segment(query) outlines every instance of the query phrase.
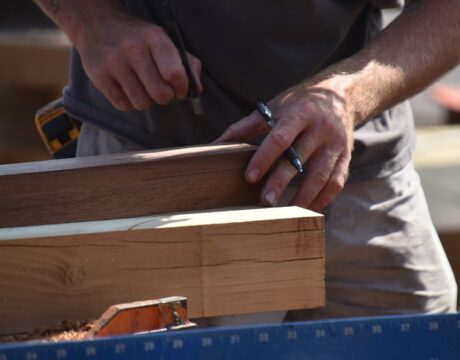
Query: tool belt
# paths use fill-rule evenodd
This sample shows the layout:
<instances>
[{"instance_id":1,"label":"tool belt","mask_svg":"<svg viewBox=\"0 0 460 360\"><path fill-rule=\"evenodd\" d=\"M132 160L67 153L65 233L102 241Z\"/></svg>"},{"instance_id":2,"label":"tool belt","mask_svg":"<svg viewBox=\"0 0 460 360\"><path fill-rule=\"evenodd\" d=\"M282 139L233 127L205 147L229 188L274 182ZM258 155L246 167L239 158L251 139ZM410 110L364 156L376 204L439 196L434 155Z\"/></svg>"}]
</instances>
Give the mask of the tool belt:
<instances>
[{"instance_id":1,"label":"tool belt","mask_svg":"<svg viewBox=\"0 0 460 360\"><path fill-rule=\"evenodd\" d=\"M65 111L64 104L64 100L62 97L46 105L37 111L35 117L35 123L39 134L48 151L55 159L75 157L78 138L79 134L80 134L81 122L73 118Z\"/></svg>"}]
</instances>

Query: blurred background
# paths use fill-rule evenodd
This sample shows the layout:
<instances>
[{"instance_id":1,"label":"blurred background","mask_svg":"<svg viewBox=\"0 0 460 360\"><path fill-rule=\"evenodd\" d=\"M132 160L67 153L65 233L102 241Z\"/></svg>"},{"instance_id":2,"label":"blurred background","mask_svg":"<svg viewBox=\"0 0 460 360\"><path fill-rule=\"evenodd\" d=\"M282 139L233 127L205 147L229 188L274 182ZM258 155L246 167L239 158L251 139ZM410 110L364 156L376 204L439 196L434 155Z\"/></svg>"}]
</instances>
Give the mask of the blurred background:
<instances>
[{"instance_id":1,"label":"blurred background","mask_svg":"<svg viewBox=\"0 0 460 360\"><path fill-rule=\"evenodd\" d=\"M32 1L28 0L0 1L0 164L42 160L50 158L36 131L33 119L36 111L44 105L60 96L68 78L70 42L41 12ZM417 130L418 142L415 160L427 197L434 222L458 279L460 283L460 75L459 66L423 92L411 99ZM384 15L386 25L393 20L399 11L386 11Z\"/></svg>"},{"instance_id":2,"label":"blurred background","mask_svg":"<svg viewBox=\"0 0 460 360\"><path fill-rule=\"evenodd\" d=\"M69 65L70 43L66 37L42 14L40 9L30 0L0 1L0 163L6 163L32 161L50 158L36 131L33 120L35 111L44 105L62 95L62 89L67 82Z\"/></svg>"}]
</instances>

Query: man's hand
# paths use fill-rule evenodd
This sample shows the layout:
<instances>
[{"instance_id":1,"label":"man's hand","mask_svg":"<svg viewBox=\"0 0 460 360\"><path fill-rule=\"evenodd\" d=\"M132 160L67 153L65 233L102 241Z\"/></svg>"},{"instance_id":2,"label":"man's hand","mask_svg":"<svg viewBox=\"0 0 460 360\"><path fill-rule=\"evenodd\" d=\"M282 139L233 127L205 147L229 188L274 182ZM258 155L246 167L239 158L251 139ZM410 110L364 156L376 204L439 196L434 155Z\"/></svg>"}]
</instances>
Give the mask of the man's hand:
<instances>
[{"instance_id":1,"label":"man's hand","mask_svg":"<svg viewBox=\"0 0 460 360\"><path fill-rule=\"evenodd\" d=\"M189 82L177 48L164 30L160 27L121 13L117 18L112 17L98 28L85 36L80 36L80 40L76 46L80 54L85 71L95 86L108 98L115 108L122 111L128 111L133 109L145 110L154 103L165 105L176 99L183 99L187 96L189 88ZM200 77L201 65L200 61L191 54L187 54L191 69L201 89Z\"/></svg>"},{"instance_id":2,"label":"man's hand","mask_svg":"<svg viewBox=\"0 0 460 360\"><path fill-rule=\"evenodd\" d=\"M306 176L291 203L315 210L323 208L339 193L345 182L352 149L353 127L417 93L440 75L460 62L460 2L456 0L410 0L404 12L363 49L354 55L325 69L306 84L301 84L288 90L271 101L268 105L278 120L276 126L266 137L248 165L246 176L249 182L257 181L271 170L263 189L262 200L265 204L274 205L288 183L297 172L282 156L283 151L292 144L305 163ZM268 129L261 116L255 112L232 126L216 141L247 141L260 134L267 133Z\"/></svg>"},{"instance_id":3,"label":"man's hand","mask_svg":"<svg viewBox=\"0 0 460 360\"><path fill-rule=\"evenodd\" d=\"M251 160L246 171L246 177L249 182L256 182L269 172L260 198L265 205L275 205L288 184L297 173L296 169L283 157L283 152L292 144L305 164L304 169L306 174L291 203L300 206L318 211L325 207L342 189L346 181L353 143L353 121L346 109L343 97L329 87L333 83L327 81L314 86L303 84L289 89L268 103L277 123L271 132L260 114L256 111L247 117L229 127L225 133L215 141L248 141L261 134L268 133Z\"/></svg>"},{"instance_id":4,"label":"man's hand","mask_svg":"<svg viewBox=\"0 0 460 360\"><path fill-rule=\"evenodd\" d=\"M184 99L188 94L189 82L177 48L162 28L127 14L119 1L111 0L91 1L93 0L63 1L35 0L67 34L80 54L85 71L95 87L107 97L115 108L122 111L136 110L145 110L153 104L166 104L176 99ZM201 63L194 55L187 54L191 70L201 92L202 86L200 81Z\"/></svg>"}]
</instances>

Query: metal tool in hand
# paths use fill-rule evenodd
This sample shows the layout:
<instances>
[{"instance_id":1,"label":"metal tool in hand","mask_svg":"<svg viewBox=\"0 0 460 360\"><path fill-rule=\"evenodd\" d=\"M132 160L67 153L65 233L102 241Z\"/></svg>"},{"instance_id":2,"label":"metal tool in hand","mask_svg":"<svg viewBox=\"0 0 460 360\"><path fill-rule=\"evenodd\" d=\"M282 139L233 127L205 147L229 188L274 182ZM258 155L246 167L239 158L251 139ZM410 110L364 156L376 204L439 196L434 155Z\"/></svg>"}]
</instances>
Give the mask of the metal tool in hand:
<instances>
[{"instance_id":1,"label":"metal tool in hand","mask_svg":"<svg viewBox=\"0 0 460 360\"><path fill-rule=\"evenodd\" d=\"M164 28L177 48L189 82L189 89L187 99L191 101L195 115L203 115L203 108L199 94L199 89L197 81L192 72L190 64L187 56L183 38L178 25L175 19L168 2L164 0L162 4L164 19Z\"/></svg>"},{"instance_id":2,"label":"metal tool in hand","mask_svg":"<svg viewBox=\"0 0 460 360\"><path fill-rule=\"evenodd\" d=\"M284 152L284 154L287 158L292 166L300 173L304 172L301 160L299 155L293 147L294 146L289 146ZM268 106L264 102L259 100L257 103L257 109L266 122L270 129L273 129L275 125L272 113Z\"/></svg>"}]
</instances>

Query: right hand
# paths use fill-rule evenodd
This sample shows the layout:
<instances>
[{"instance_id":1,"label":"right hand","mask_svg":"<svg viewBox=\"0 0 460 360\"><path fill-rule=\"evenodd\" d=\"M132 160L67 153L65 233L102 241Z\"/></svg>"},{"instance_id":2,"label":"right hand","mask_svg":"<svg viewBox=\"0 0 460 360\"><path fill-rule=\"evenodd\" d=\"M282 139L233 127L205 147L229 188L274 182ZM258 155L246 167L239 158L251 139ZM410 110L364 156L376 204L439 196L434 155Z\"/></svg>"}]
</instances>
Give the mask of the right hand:
<instances>
[{"instance_id":1,"label":"right hand","mask_svg":"<svg viewBox=\"0 0 460 360\"><path fill-rule=\"evenodd\" d=\"M230 126L215 142L246 142L266 134L263 140L249 162L246 171L247 182L255 183L263 179L265 182L262 189L261 203L270 207L276 205L281 196L297 173L296 169L288 162L283 154L288 147L293 145L304 164L305 174L290 204L321 212L342 191L348 176L348 170L353 146L354 124L358 121L346 89L349 82L344 76L335 76L319 82L309 82L301 83L286 90L271 100L268 104L273 114L275 125L271 130L257 110Z\"/></svg>"},{"instance_id":2,"label":"right hand","mask_svg":"<svg viewBox=\"0 0 460 360\"><path fill-rule=\"evenodd\" d=\"M80 33L79 40L75 45L81 57L84 69L94 86L106 96L115 108L121 111L140 110L145 110L155 103L165 105L176 99L184 99L188 94L189 82L177 48L164 30L158 26L126 14L119 14L116 18L104 19L94 28L84 30ZM200 93L203 86L200 81L201 63L195 56L187 53L192 73L196 80Z\"/></svg>"}]
</instances>

